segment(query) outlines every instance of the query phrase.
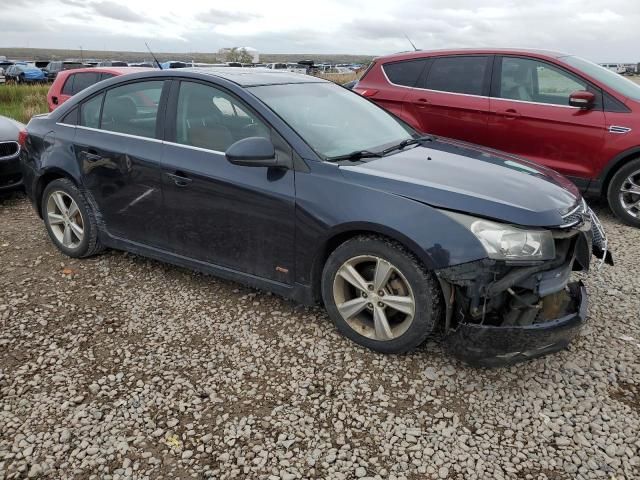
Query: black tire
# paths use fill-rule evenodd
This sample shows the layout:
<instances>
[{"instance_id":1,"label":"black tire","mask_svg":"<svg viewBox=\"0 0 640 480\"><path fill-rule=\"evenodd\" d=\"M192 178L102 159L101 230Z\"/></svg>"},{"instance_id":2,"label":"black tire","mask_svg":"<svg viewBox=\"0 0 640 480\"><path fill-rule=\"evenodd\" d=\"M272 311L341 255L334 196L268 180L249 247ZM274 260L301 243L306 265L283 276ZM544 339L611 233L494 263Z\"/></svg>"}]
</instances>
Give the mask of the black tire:
<instances>
[{"instance_id":1,"label":"black tire","mask_svg":"<svg viewBox=\"0 0 640 480\"><path fill-rule=\"evenodd\" d=\"M41 201L41 208L42 214L50 239L59 250L68 256L75 258L82 258L91 256L100 252L103 248L100 243L98 236L98 230L94 212L90 205L80 190L69 179L61 178L51 182L45 187ZM73 248L69 248L59 241L53 231L47 211L47 204L52 193L57 191L60 191L71 197L76 204L81 217L84 231L82 240Z\"/></svg>"},{"instance_id":2,"label":"black tire","mask_svg":"<svg viewBox=\"0 0 640 480\"><path fill-rule=\"evenodd\" d=\"M428 271L419 260L400 244L387 238L374 235L362 235L346 241L334 250L326 261L322 274L321 290L325 307L341 333L355 342L370 349L384 353L401 353L411 350L423 343L434 330L443 317L443 301L440 287L433 273ZM351 259L362 256L373 256L390 262L404 277L412 290L415 303L415 313L407 329L396 338L380 340L364 335L352 328L339 312L334 295L334 280L341 266Z\"/></svg>"},{"instance_id":3,"label":"black tire","mask_svg":"<svg viewBox=\"0 0 640 480\"><path fill-rule=\"evenodd\" d=\"M623 205L620 196L621 189L629 177L636 172L640 172L640 157L627 163L616 172L610 182L607 192L607 198L610 208L619 219L624 223L633 227L640 228L640 209L637 217L628 212ZM634 196L633 199L640 200L640 196Z\"/></svg>"}]
</instances>

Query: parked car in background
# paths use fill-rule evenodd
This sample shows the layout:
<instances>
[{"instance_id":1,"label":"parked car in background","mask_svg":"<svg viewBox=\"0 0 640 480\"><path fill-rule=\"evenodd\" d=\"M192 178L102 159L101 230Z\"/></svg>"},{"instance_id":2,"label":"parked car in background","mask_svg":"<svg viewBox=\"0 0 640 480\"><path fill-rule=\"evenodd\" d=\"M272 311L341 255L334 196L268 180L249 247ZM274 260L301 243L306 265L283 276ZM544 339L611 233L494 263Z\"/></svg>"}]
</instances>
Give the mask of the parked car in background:
<instances>
[{"instance_id":1,"label":"parked car in background","mask_svg":"<svg viewBox=\"0 0 640 480\"><path fill-rule=\"evenodd\" d=\"M607 259L605 238L598 221L571 182L550 169L456 141L426 137L377 106L335 84L315 77L275 71L226 67L221 68L151 71L113 78L87 88L49 115L32 118L28 125L21 157L26 189L55 246L70 257L87 257L106 247L127 250L263 288L308 304L321 300L343 334L362 345L385 353L404 352L421 344L432 331L443 331L453 352L475 364L492 365L515 362L561 349L576 335L585 317L586 293L582 285L568 281L572 270L588 270L592 253Z\"/></svg>"},{"instance_id":2,"label":"parked car in background","mask_svg":"<svg viewBox=\"0 0 640 480\"><path fill-rule=\"evenodd\" d=\"M6 117L0 115L0 192L4 192L21 187L22 183L22 175L19 162L20 144L20 131L24 132L25 125Z\"/></svg>"},{"instance_id":3,"label":"parked car in background","mask_svg":"<svg viewBox=\"0 0 640 480\"><path fill-rule=\"evenodd\" d=\"M35 83L44 82L46 79L45 74L39 69L32 65L25 63L17 63L6 68L5 75L6 81L18 83Z\"/></svg>"},{"instance_id":4,"label":"parked car in background","mask_svg":"<svg viewBox=\"0 0 640 480\"><path fill-rule=\"evenodd\" d=\"M68 61L52 61L43 69L48 81L53 81L60 72L73 69L84 68L85 66L82 62Z\"/></svg>"},{"instance_id":5,"label":"parked car in background","mask_svg":"<svg viewBox=\"0 0 640 480\"><path fill-rule=\"evenodd\" d=\"M592 62L568 54L531 50L493 49L472 49L468 50L420 51L392 55L376 59L360 80L354 90L399 116L420 131L462 140L519 155L556 170L567 176L586 194L606 197L613 212L627 224L640 227L640 85Z\"/></svg>"},{"instance_id":6,"label":"parked car in background","mask_svg":"<svg viewBox=\"0 0 640 480\"><path fill-rule=\"evenodd\" d=\"M123 67L92 67L72 70L66 70L59 73L49 89L47 96L47 101L50 112L66 101L72 96L86 88L100 81L117 76L146 70L145 68Z\"/></svg>"},{"instance_id":7,"label":"parked car in background","mask_svg":"<svg viewBox=\"0 0 640 480\"><path fill-rule=\"evenodd\" d=\"M623 64L600 64L602 67L610 70L614 72L619 74L623 74L627 73L627 67Z\"/></svg>"},{"instance_id":8,"label":"parked car in background","mask_svg":"<svg viewBox=\"0 0 640 480\"><path fill-rule=\"evenodd\" d=\"M103 61L98 63L96 66L99 67L127 67L130 65L126 62L122 61Z\"/></svg>"}]
</instances>

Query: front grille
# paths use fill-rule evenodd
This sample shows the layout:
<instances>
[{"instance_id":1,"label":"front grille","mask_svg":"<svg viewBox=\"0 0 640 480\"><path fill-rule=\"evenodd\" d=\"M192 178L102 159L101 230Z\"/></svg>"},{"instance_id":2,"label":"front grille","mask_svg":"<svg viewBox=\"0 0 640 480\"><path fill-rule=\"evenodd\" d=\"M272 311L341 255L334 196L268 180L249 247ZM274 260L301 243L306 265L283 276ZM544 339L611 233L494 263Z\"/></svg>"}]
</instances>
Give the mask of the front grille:
<instances>
[{"instance_id":1,"label":"front grille","mask_svg":"<svg viewBox=\"0 0 640 480\"><path fill-rule=\"evenodd\" d=\"M0 160L15 157L19 153L20 147L18 143L13 141L8 142L0 142Z\"/></svg>"}]
</instances>

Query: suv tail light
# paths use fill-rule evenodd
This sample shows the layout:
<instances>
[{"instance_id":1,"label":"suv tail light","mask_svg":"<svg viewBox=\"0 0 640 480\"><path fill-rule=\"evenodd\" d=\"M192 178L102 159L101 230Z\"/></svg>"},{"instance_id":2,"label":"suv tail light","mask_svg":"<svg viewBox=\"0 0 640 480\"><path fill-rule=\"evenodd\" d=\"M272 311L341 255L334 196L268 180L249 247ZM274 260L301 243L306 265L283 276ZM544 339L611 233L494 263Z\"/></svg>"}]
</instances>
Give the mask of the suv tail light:
<instances>
[{"instance_id":1,"label":"suv tail light","mask_svg":"<svg viewBox=\"0 0 640 480\"><path fill-rule=\"evenodd\" d=\"M28 137L28 133L26 129L22 129L19 133L18 138L18 142L21 147L24 147L26 143Z\"/></svg>"},{"instance_id":2,"label":"suv tail light","mask_svg":"<svg viewBox=\"0 0 640 480\"><path fill-rule=\"evenodd\" d=\"M355 87L354 90L355 91L364 97L368 97L367 98L375 96L378 92L380 90L375 89L359 88Z\"/></svg>"}]
</instances>

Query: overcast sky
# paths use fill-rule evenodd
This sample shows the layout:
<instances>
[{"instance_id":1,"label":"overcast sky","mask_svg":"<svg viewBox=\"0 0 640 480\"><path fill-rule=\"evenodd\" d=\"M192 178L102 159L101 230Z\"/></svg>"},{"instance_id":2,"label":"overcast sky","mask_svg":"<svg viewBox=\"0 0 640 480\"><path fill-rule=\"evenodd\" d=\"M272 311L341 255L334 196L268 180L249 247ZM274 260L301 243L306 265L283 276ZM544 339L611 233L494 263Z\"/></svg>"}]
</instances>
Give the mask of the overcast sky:
<instances>
[{"instance_id":1,"label":"overcast sky","mask_svg":"<svg viewBox=\"0 0 640 480\"><path fill-rule=\"evenodd\" d=\"M349 0L286 1L276 0L245 0L239 1L193 0L0 0L0 47L74 48L143 51L146 39L155 51L192 52L212 52L227 46L250 46L267 53L346 53L379 55L409 49L406 33L420 49L485 46L530 47L559 50L577 54L596 61L640 61L640 0L634 0Z\"/></svg>"}]
</instances>

